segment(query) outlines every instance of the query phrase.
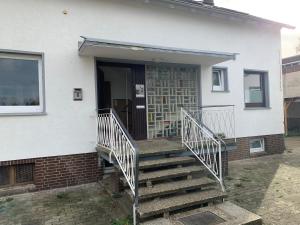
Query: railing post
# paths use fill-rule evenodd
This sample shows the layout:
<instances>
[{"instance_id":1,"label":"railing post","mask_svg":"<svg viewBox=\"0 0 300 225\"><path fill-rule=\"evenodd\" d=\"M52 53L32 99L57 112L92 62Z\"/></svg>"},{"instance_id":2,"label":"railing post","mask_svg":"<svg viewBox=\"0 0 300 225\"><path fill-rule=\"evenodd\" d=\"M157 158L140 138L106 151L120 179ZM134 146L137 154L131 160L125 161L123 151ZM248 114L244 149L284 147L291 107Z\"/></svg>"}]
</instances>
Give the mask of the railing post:
<instances>
[{"instance_id":1,"label":"railing post","mask_svg":"<svg viewBox=\"0 0 300 225\"><path fill-rule=\"evenodd\" d=\"M219 176L221 187L223 192L225 192L225 189L223 181L223 175L222 160L222 150L221 143L220 141L218 145L219 151Z\"/></svg>"},{"instance_id":2,"label":"railing post","mask_svg":"<svg viewBox=\"0 0 300 225\"><path fill-rule=\"evenodd\" d=\"M233 107L233 123L234 135L235 143L237 141L236 134L236 126L235 122L236 124L235 119L235 106L231 106Z\"/></svg>"},{"instance_id":3,"label":"railing post","mask_svg":"<svg viewBox=\"0 0 300 225\"><path fill-rule=\"evenodd\" d=\"M113 151L114 149L114 139L113 141L114 137L113 124L113 113L111 108L110 110L110 115L109 113L110 123L110 130L109 128L110 132L109 136L110 138L110 147Z\"/></svg>"},{"instance_id":4,"label":"railing post","mask_svg":"<svg viewBox=\"0 0 300 225\"><path fill-rule=\"evenodd\" d=\"M184 124L184 119L183 112L183 108L181 108L181 134L182 142L182 146L184 146L184 126L183 128Z\"/></svg>"},{"instance_id":5,"label":"railing post","mask_svg":"<svg viewBox=\"0 0 300 225\"><path fill-rule=\"evenodd\" d=\"M135 191L135 195L133 209L133 219L134 225L139 225L138 209L139 205L139 158L138 149L136 149L135 156L135 185L134 189Z\"/></svg>"}]
</instances>

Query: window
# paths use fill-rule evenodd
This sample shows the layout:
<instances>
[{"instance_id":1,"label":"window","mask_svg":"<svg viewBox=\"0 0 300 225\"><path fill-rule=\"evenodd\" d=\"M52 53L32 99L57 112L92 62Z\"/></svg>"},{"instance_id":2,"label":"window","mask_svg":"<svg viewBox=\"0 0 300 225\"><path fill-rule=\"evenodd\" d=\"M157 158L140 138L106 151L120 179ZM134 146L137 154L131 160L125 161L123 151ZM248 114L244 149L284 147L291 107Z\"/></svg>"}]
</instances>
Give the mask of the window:
<instances>
[{"instance_id":1,"label":"window","mask_svg":"<svg viewBox=\"0 0 300 225\"><path fill-rule=\"evenodd\" d=\"M0 113L39 113L44 111L43 104L43 87L42 64L42 56L40 55L12 54L10 53L0 53Z\"/></svg>"},{"instance_id":2,"label":"window","mask_svg":"<svg viewBox=\"0 0 300 225\"><path fill-rule=\"evenodd\" d=\"M266 107L267 105L267 78L267 74L266 72L254 71L248 71L250 70L244 72L244 88L245 106L248 107Z\"/></svg>"},{"instance_id":3,"label":"window","mask_svg":"<svg viewBox=\"0 0 300 225\"><path fill-rule=\"evenodd\" d=\"M214 67L213 69L212 78L212 91L228 91L227 76L227 68L218 68Z\"/></svg>"},{"instance_id":4,"label":"window","mask_svg":"<svg viewBox=\"0 0 300 225\"><path fill-rule=\"evenodd\" d=\"M18 164L20 165L6 166L0 167L0 187L3 186L9 186L26 184L33 183L34 179L34 164Z\"/></svg>"},{"instance_id":5,"label":"window","mask_svg":"<svg viewBox=\"0 0 300 225\"><path fill-rule=\"evenodd\" d=\"M251 139L250 142L250 153L254 153L263 152L265 150L264 145L264 139L262 138L254 138L256 139Z\"/></svg>"}]
</instances>

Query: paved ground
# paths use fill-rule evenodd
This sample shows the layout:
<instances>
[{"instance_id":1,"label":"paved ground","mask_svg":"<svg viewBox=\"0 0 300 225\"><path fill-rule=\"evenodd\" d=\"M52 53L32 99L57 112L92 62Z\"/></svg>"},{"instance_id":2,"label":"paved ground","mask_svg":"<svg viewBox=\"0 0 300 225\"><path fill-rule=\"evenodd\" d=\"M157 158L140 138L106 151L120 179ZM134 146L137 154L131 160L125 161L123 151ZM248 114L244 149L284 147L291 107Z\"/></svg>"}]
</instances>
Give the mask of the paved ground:
<instances>
[{"instance_id":1,"label":"paved ground","mask_svg":"<svg viewBox=\"0 0 300 225\"><path fill-rule=\"evenodd\" d=\"M233 162L230 163L230 176L227 178L226 183L230 201L255 213L263 217L264 225L300 225L300 137L286 138L287 151L282 155L265 156L258 158ZM85 225L124 225L128 224L125 219L127 214L117 199L112 199L102 188L97 185L88 185L70 189L67 191L59 190L18 195L2 198L0 198L0 224L3 225L72 225L76 224ZM124 221L113 222L111 218L120 218Z\"/></svg>"},{"instance_id":2,"label":"paved ground","mask_svg":"<svg viewBox=\"0 0 300 225\"><path fill-rule=\"evenodd\" d=\"M91 184L93 185L86 185L70 189L67 191L60 190L17 195L9 197L0 198L0 224L3 225L112 225L126 225L126 214L124 209L119 204L116 199L112 199L99 185ZM122 224L112 220L112 218L123 220Z\"/></svg>"},{"instance_id":3,"label":"paved ground","mask_svg":"<svg viewBox=\"0 0 300 225\"><path fill-rule=\"evenodd\" d=\"M282 155L266 156L254 159L231 162L229 170L230 174L226 181L227 189L229 196L229 200L244 208L261 216L262 216L265 225L300 225L300 138L298 137L286 138L286 143L287 151Z\"/></svg>"}]
</instances>

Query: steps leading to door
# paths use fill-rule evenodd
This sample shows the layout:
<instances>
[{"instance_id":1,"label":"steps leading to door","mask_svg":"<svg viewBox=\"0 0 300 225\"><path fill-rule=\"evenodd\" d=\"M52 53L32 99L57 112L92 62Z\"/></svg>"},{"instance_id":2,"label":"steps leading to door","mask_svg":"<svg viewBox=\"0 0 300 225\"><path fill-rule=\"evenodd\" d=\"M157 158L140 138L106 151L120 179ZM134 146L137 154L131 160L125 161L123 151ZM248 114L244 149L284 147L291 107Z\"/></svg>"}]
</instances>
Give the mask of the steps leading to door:
<instances>
[{"instance_id":1,"label":"steps leading to door","mask_svg":"<svg viewBox=\"0 0 300 225\"><path fill-rule=\"evenodd\" d=\"M227 196L223 192L216 190L209 190L188 194L184 194L172 197L161 199L149 201L150 202L141 203L138 211L141 219L144 219L153 216L169 213L176 210L182 209L193 206L202 204L211 203L222 200Z\"/></svg>"},{"instance_id":2,"label":"steps leading to door","mask_svg":"<svg viewBox=\"0 0 300 225\"><path fill-rule=\"evenodd\" d=\"M158 159L150 160L140 161L139 167L141 170L146 169L148 169L167 166L176 165L181 165L193 163L195 162L195 159L192 157L185 156L187 157L177 157Z\"/></svg>"},{"instance_id":3,"label":"steps leading to door","mask_svg":"<svg viewBox=\"0 0 300 225\"><path fill-rule=\"evenodd\" d=\"M147 224L152 224L153 219L160 217L169 217L174 218L178 215L185 215L195 210L206 212L205 209L213 210L215 206L223 209L225 206L223 202L226 197L226 193L222 192L218 183L213 179L206 177L209 173L207 169L195 158L193 154L182 147L180 142L176 141L164 140L153 140L142 142L142 148L140 145L139 159L139 196L138 215L143 223L149 221ZM121 178L123 185L127 188L126 191L133 201L133 195L125 178ZM101 158L109 159L107 152L99 149ZM225 221L233 221L229 214ZM230 223L224 223L224 225L229 225ZM259 222L257 225L261 225Z\"/></svg>"},{"instance_id":4,"label":"steps leading to door","mask_svg":"<svg viewBox=\"0 0 300 225\"><path fill-rule=\"evenodd\" d=\"M205 177L201 178L195 179L187 181L188 180L177 181L173 182L169 182L155 185L151 188L147 187L143 187L139 189L139 199L142 200L158 197L172 194L180 192L198 189L205 188L215 184L215 181Z\"/></svg>"}]
</instances>

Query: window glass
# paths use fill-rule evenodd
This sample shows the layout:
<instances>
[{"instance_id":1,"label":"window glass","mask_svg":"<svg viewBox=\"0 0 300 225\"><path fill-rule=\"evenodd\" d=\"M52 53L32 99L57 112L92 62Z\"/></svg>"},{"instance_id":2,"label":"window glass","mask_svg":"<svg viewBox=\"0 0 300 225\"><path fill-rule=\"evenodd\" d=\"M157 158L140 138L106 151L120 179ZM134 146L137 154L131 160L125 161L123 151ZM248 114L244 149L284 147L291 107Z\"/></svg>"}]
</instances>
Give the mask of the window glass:
<instances>
[{"instance_id":1,"label":"window glass","mask_svg":"<svg viewBox=\"0 0 300 225\"><path fill-rule=\"evenodd\" d=\"M212 77L212 90L215 91L225 91L227 88L227 78L226 80L227 73L227 69L225 68L213 68Z\"/></svg>"},{"instance_id":2,"label":"window glass","mask_svg":"<svg viewBox=\"0 0 300 225\"><path fill-rule=\"evenodd\" d=\"M0 113L18 113L43 112L43 94L42 90L43 86L42 78L42 69L41 56L32 55L16 54L5 54L0 53Z\"/></svg>"},{"instance_id":3,"label":"window glass","mask_svg":"<svg viewBox=\"0 0 300 225\"><path fill-rule=\"evenodd\" d=\"M38 60L28 60L16 59L0 58L0 106L22 106L39 105L39 81Z\"/></svg>"},{"instance_id":4,"label":"window glass","mask_svg":"<svg viewBox=\"0 0 300 225\"><path fill-rule=\"evenodd\" d=\"M246 74L245 77L245 102L248 103L262 103L263 101L263 91L261 81L261 75L259 74Z\"/></svg>"},{"instance_id":5,"label":"window glass","mask_svg":"<svg viewBox=\"0 0 300 225\"><path fill-rule=\"evenodd\" d=\"M266 86L267 78L267 74L266 72L254 71L245 71L244 78L244 90L245 106L248 107L266 107L267 105L267 95L266 97L267 89L267 84Z\"/></svg>"},{"instance_id":6,"label":"window glass","mask_svg":"<svg viewBox=\"0 0 300 225\"><path fill-rule=\"evenodd\" d=\"M250 151L251 153L260 152L264 151L264 139L262 138L254 138L256 139L251 139L250 142Z\"/></svg>"},{"instance_id":7,"label":"window glass","mask_svg":"<svg viewBox=\"0 0 300 225\"><path fill-rule=\"evenodd\" d=\"M221 84L220 78L221 80L220 72L218 71L214 71L213 74L213 86L220 86Z\"/></svg>"}]
</instances>

